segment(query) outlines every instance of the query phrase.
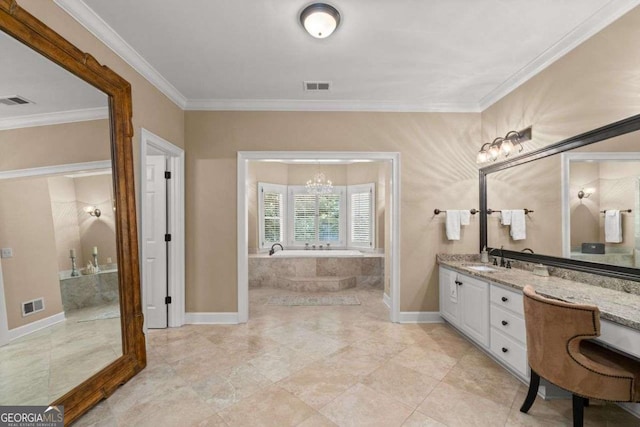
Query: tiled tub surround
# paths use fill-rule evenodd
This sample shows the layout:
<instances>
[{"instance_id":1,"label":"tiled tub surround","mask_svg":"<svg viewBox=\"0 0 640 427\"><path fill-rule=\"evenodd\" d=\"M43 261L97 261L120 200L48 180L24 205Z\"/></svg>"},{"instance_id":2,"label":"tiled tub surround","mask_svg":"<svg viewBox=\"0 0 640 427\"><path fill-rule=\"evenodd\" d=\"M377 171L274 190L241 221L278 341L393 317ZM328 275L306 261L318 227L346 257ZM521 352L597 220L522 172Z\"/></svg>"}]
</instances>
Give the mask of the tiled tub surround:
<instances>
[{"instance_id":1,"label":"tiled tub surround","mask_svg":"<svg viewBox=\"0 0 640 427\"><path fill-rule=\"evenodd\" d=\"M383 288L384 266L384 256L380 254L365 254L359 257L321 257L317 258L303 257L271 257L266 254L251 254L249 258L249 288L267 287L274 288L282 288L301 291L327 291L344 289L355 286L362 287L362 286Z\"/></svg>"},{"instance_id":2,"label":"tiled tub surround","mask_svg":"<svg viewBox=\"0 0 640 427\"><path fill-rule=\"evenodd\" d=\"M118 303L119 299L118 284L118 274L117 270L105 270L96 274L68 277L60 280L61 295L63 307L65 312L82 308L100 306L108 304Z\"/></svg>"},{"instance_id":3,"label":"tiled tub surround","mask_svg":"<svg viewBox=\"0 0 640 427\"><path fill-rule=\"evenodd\" d=\"M549 268L550 277L535 276L531 272L534 264L518 262L513 263L513 268L509 269L489 265L499 271L481 272L468 268L474 265L481 265L478 255L438 255L438 263L470 276L474 276L495 283L516 289L521 291L527 283L534 286L535 290L542 295L570 302L597 305L601 313L601 318L640 331L640 283L562 269L554 268Z\"/></svg>"}]
</instances>

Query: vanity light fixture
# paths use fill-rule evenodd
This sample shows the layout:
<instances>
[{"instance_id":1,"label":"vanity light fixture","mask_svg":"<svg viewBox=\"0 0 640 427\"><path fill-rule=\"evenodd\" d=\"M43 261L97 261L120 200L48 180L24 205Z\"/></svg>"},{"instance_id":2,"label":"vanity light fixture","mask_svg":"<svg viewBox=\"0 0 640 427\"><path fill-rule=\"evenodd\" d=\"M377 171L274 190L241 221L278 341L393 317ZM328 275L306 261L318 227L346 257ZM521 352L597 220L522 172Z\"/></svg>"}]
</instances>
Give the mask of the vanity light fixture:
<instances>
[{"instance_id":1,"label":"vanity light fixture","mask_svg":"<svg viewBox=\"0 0 640 427\"><path fill-rule=\"evenodd\" d=\"M88 206L84 208L84 211L90 215L95 217L98 218L101 216L101 210L94 206Z\"/></svg>"},{"instance_id":2,"label":"vanity light fixture","mask_svg":"<svg viewBox=\"0 0 640 427\"><path fill-rule=\"evenodd\" d=\"M503 137L497 137L490 143L486 143L482 145L476 160L478 164L484 163L490 161L496 161L500 156L509 157L516 149L516 144L519 148L518 153L523 151L522 143L531 140L532 136L532 127L530 127L521 131L510 131Z\"/></svg>"},{"instance_id":3,"label":"vanity light fixture","mask_svg":"<svg viewBox=\"0 0 640 427\"><path fill-rule=\"evenodd\" d=\"M300 15L300 22L308 33L315 38L325 38L331 35L339 25L340 21L340 14L336 8L326 3L314 3L304 8Z\"/></svg>"}]
</instances>

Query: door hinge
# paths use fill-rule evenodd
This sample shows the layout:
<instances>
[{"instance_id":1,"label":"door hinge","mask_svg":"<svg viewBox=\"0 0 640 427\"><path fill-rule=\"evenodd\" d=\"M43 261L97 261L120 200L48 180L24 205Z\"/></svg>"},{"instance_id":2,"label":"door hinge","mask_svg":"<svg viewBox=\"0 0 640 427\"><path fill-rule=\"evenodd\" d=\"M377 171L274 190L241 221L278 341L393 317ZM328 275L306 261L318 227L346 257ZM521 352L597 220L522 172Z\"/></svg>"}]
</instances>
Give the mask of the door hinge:
<instances>
[{"instance_id":1,"label":"door hinge","mask_svg":"<svg viewBox=\"0 0 640 427\"><path fill-rule=\"evenodd\" d=\"M171 172L169 171L165 171L164 174L164 178L167 179L171 179Z\"/></svg>"},{"instance_id":2,"label":"door hinge","mask_svg":"<svg viewBox=\"0 0 640 427\"><path fill-rule=\"evenodd\" d=\"M165 234L165 242L170 242L172 237L171 234Z\"/></svg>"},{"instance_id":3,"label":"door hinge","mask_svg":"<svg viewBox=\"0 0 640 427\"><path fill-rule=\"evenodd\" d=\"M165 304L171 304L172 302L172 298L171 296L167 296L166 298L165 296Z\"/></svg>"}]
</instances>

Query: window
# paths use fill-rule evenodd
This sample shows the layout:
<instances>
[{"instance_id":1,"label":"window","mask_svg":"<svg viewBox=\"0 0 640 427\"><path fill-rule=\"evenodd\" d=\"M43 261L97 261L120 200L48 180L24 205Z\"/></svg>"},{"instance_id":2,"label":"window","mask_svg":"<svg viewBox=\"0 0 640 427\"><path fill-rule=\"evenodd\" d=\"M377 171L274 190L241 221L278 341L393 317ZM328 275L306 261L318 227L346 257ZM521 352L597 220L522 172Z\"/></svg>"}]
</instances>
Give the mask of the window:
<instances>
[{"instance_id":1,"label":"window","mask_svg":"<svg viewBox=\"0 0 640 427\"><path fill-rule=\"evenodd\" d=\"M312 245L324 245L329 243L334 247L353 247L371 249L375 248L375 183L351 186L335 186L332 193L319 195L309 194L305 186L290 186L262 183L258 183L259 197L259 230L260 248L270 248L273 243L281 243L291 247L303 247L307 244Z\"/></svg>"},{"instance_id":2,"label":"window","mask_svg":"<svg viewBox=\"0 0 640 427\"><path fill-rule=\"evenodd\" d=\"M346 210L345 187L335 186L332 193L320 195L309 194L305 186L289 186L290 221L288 220L291 231L288 244L292 246L303 246L307 243L311 245L317 245L329 243L335 246L345 246L346 222Z\"/></svg>"},{"instance_id":3,"label":"window","mask_svg":"<svg viewBox=\"0 0 640 427\"><path fill-rule=\"evenodd\" d=\"M363 184L365 185L349 186L347 191L348 199L349 221L349 246L353 247L370 248L374 248L375 240L375 184Z\"/></svg>"},{"instance_id":4,"label":"window","mask_svg":"<svg viewBox=\"0 0 640 427\"><path fill-rule=\"evenodd\" d=\"M258 207L259 205L260 237L260 247L263 248L271 247L272 243L283 243L285 240L285 224L284 219L286 210L285 205L286 201L285 198L287 186L274 184L258 183L259 200Z\"/></svg>"}]
</instances>

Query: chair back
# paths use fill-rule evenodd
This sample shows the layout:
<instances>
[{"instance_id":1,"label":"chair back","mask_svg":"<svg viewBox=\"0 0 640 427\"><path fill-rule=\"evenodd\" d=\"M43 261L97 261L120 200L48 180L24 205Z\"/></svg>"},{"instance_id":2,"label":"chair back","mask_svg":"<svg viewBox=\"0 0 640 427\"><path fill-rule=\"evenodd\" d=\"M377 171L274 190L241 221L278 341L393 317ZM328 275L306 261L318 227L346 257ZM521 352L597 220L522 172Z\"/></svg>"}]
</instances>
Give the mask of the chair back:
<instances>
[{"instance_id":1,"label":"chair back","mask_svg":"<svg viewBox=\"0 0 640 427\"><path fill-rule=\"evenodd\" d=\"M594 338L600 335L600 326L599 311L597 307L592 305L572 304L538 295L531 286L524 286L524 312L526 331L528 360L530 367L542 377L563 388L571 390L575 382L574 370L578 364L574 356L579 354L580 340Z\"/></svg>"}]
</instances>

